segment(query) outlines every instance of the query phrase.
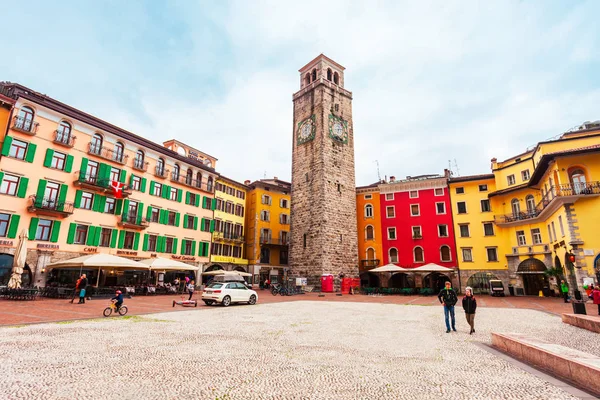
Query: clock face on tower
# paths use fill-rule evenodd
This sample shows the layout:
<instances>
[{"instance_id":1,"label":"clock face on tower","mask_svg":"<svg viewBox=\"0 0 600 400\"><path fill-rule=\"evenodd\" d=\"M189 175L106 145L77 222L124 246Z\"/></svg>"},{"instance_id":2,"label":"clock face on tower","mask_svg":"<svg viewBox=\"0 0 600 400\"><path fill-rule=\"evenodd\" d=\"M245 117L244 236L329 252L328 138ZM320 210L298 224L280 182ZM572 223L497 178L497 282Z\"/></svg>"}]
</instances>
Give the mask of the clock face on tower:
<instances>
[{"instance_id":1,"label":"clock face on tower","mask_svg":"<svg viewBox=\"0 0 600 400\"><path fill-rule=\"evenodd\" d=\"M339 117L332 114L329 115L329 136L333 139L342 143L346 144L348 141L348 122Z\"/></svg>"},{"instance_id":2,"label":"clock face on tower","mask_svg":"<svg viewBox=\"0 0 600 400\"><path fill-rule=\"evenodd\" d=\"M316 115L312 115L304 120L301 120L298 124L296 135L298 145L302 144L314 139L316 130Z\"/></svg>"}]
</instances>

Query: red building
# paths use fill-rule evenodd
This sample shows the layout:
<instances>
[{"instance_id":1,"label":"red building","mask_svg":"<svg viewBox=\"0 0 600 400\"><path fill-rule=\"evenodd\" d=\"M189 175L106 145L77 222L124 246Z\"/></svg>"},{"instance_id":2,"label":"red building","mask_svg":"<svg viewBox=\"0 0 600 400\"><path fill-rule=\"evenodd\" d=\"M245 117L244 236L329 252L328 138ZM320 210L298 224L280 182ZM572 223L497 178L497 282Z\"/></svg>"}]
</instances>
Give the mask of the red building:
<instances>
[{"instance_id":1,"label":"red building","mask_svg":"<svg viewBox=\"0 0 600 400\"><path fill-rule=\"evenodd\" d=\"M447 176L435 175L425 175L414 177L409 177L405 180L396 180L392 176L389 182L379 184L380 196L383 255L383 264L393 263L405 268L417 267L425 264L432 263L447 267L455 268L457 264L450 200L447 184ZM428 286L433 287L438 286L438 282L429 282ZM401 287L408 282L399 282Z\"/></svg>"}]
</instances>

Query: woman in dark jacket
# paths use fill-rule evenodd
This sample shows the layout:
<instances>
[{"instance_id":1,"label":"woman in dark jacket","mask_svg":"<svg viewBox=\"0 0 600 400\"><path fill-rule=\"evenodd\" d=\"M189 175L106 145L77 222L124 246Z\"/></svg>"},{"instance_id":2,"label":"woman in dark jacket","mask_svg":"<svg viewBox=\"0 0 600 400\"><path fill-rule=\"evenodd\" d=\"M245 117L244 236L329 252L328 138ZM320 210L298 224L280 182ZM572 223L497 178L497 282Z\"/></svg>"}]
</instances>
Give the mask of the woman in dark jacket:
<instances>
[{"instance_id":1,"label":"woman in dark jacket","mask_svg":"<svg viewBox=\"0 0 600 400\"><path fill-rule=\"evenodd\" d=\"M465 312L467 321L471 327L470 334L475 333L474 325L474 321L477 305L475 297L473 296L472 287L466 287L466 294L462 300L462 305Z\"/></svg>"}]
</instances>

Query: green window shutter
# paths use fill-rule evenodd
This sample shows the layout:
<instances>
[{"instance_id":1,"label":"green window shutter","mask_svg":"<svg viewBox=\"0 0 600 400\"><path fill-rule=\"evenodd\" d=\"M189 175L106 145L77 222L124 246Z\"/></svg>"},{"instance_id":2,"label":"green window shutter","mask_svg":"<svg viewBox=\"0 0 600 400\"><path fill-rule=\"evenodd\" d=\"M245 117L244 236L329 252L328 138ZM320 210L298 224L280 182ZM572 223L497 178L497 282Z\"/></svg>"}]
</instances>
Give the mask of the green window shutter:
<instances>
[{"instance_id":1,"label":"green window shutter","mask_svg":"<svg viewBox=\"0 0 600 400\"><path fill-rule=\"evenodd\" d=\"M201 231L205 231L205 223L206 219L204 218L202 218L201 221L201 225L200 227Z\"/></svg>"},{"instance_id":2,"label":"green window shutter","mask_svg":"<svg viewBox=\"0 0 600 400\"><path fill-rule=\"evenodd\" d=\"M96 227L92 226L88 226L88 228L86 240L86 245L89 246L93 246L94 239L96 230Z\"/></svg>"},{"instance_id":3,"label":"green window shutter","mask_svg":"<svg viewBox=\"0 0 600 400\"><path fill-rule=\"evenodd\" d=\"M211 210L213 210L213 212L216 208L216 198L212 198L211 202L212 202L211 206Z\"/></svg>"},{"instance_id":4,"label":"green window shutter","mask_svg":"<svg viewBox=\"0 0 600 400\"><path fill-rule=\"evenodd\" d=\"M194 217L194 224L193 229L196 230L198 229L198 217Z\"/></svg>"},{"instance_id":5,"label":"green window shutter","mask_svg":"<svg viewBox=\"0 0 600 400\"><path fill-rule=\"evenodd\" d=\"M82 158L80 170L80 175L85 175L87 169L88 163L88 159L84 157L85 158Z\"/></svg>"},{"instance_id":6,"label":"green window shutter","mask_svg":"<svg viewBox=\"0 0 600 400\"><path fill-rule=\"evenodd\" d=\"M193 204L197 207L199 207L200 203L200 197L202 196L196 195L195 198L195 204Z\"/></svg>"},{"instance_id":7,"label":"green window shutter","mask_svg":"<svg viewBox=\"0 0 600 400\"><path fill-rule=\"evenodd\" d=\"M110 171L110 170L109 166L103 163L100 163L98 167L97 172L98 180L101 181L107 180L109 176L109 171L107 174L107 170Z\"/></svg>"},{"instance_id":8,"label":"green window shutter","mask_svg":"<svg viewBox=\"0 0 600 400\"><path fill-rule=\"evenodd\" d=\"M96 233L95 231L93 246L95 247L99 246L100 242L101 236L102 227L96 227Z\"/></svg>"},{"instance_id":9,"label":"green window shutter","mask_svg":"<svg viewBox=\"0 0 600 400\"><path fill-rule=\"evenodd\" d=\"M70 223L68 232L67 241L68 244L73 244L74 242L75 235L76 231L76 226L78 226L74 223Z\"/></svg>"},{"instance_id":10,"label":"green window shutter","mask_svg":"<svg viewBox=\"0 0 600 400\"><path fill-rule=\"evenodd\" d=\"M154 195L154 190L156 182L155 181L151 181L150 184L150 190L149 194Z\"/></svg>"},{"instance_id":11,"label":"green window shutter","mask_svg":"<svg viewBox=\"0 0 600 400\"><path fill-rule=\"evenodd\" d=\"M99 205L98 212L104 213L106 204L107 198L106 196L101 196L101 201Z\"/></svg>"},{"instance_id":12,"label":"green window shutter","mask_svg":"<svg viewBox=\"0 0 600 400\"><path fill-rule=\"evenodd\" d=\"M143 214L144 204L140 202L139 204L138 202L138 211L137 218L140 223L143 217Z\"/></svg>"},{"instance_id":13,"label":"green window shutter","mask_svg":"<svg viewBox=\"0 0 600 400\"><path fill-rule=\"evenodd\" d=\"M168 185L163 185L162 188L163 192L162 193L162 197L165 199L169 199L170 197L170 191L171 187Z\"/></svg>"},{"instance_id":14,"label":"green window shutter","mask_svg":"<svg viewBox=\"0 0 600 400\"><path fill-rule=\"evenodd\" d=\"M164 211L166 210L160 209L159 210L159 219L158 217L159 224L164 224Z\"/></svg>"},{"instance_id":15,"label":"green window shutter","mask_svg":"<svg viewBox=\"0 0 600 400\"><path fill-rule=\"evenodd\" d=\"M3 172L0 172L0 185L2 183L4 174Z\"/></svg>"},{"instance_id":16,"label":"green window shutter","mask_svg":"<svg viewBox=\"0 0 600 400\"><path fill-rule=\"evenodd\" d=\"M177 252L178 238L175 238L173 239L172 254L176 254Z\"/></svg>"},{"instance_id":17,"label":"green window shutter","mask_svg":"<svg viewBox=\"0 0 600 400\"><path fill-rule=\"evenodd\" d=\"M214 220L211 220L210 223L210 231L211 233L214 232L214 227L215 223Z\"/></svg>"},{"instance_id":18,"label":"green window shutter","mask_svg":"<svg viewBox=\"0 0 600 400\"><path fill-rule=\"evenodd\" d=\"M61 225L61 221L54 221L52 224L52 228L50 240L51 242L56 243L58 242L60 231Z\"/></svg>"},{"instance_id":19,"label":"green window shutter","mask_svg":"<svg viewBox=\"0 0 600 400\"><path fill-rule=\"evenodd\" d=\"M199 242L199 246L197 247L199 247L198 256L202 256L203 248L203 242Z\"/></svg>"},{"instance_id":20,"label":"green window shutter","mask_svg":"<svg viewBox=\"0 0 600 400\"><path fill-rule=\"evenodd\" d=\"M184 239L183 239L181 244L180 253L182 255L184 255L185 249L186 240Z\"/></svg>"},{"instance_id":21,"label":"green window shutter","mask_svg":"<svg viewBox=\"0 0 600 400\"><path fill-rule=\"evenodd\" d=\"M50 148L49 147L46 151L46 153L43 165L46 167L50 168L52 163L52 159L54 154L54 150Z\"/></svg>"},{"instance_id":22,"label":"green window shutter","mask_svg":"<svg viewBox=\"0 0 600 400\"><path fill-rule=\"evenodd\" d=\"M157 238L157 247L156 251L160 253L164 252L165 237L159 236Z\"/></svg>"},{"instance_id":23,"label":"green window shutter","mask_svg":"<svg viewBox=\"0 0 600 400\"><path fill-rule=\"evenodd\" d=\"M103 196L96 194L94 194L93 197L92 207L92 211L94 211L99 212L99 208L101 200Z\"/></svg>"},{"instance_id":24,"label":"green window shutter","mask_svg":"<svg viewBox=\"0 0 600 400\"><path fill-rule=\"evenodd\" d=\"M152 216L152 207L150 206L147 207L146 218L149 222Z\"/></svg>"},{"instance_id":25,"label":"green window shutter","mask_svg":"<svg viewBox=\"0 0 600 400\"><path fill-rule=\"evenodd\" d=\"M6 136L2 147L1 155L4 156L8 156L10 152L10 149L12 144L13 138L10 136Z\"/></svg>"},{"instance_id":26,"label":"green window shutter","mask_svg":"<svg viewBox=\"0 0 600 400\"><path fill-rule=\"evenodd\" d=\"M180 221L180 213L175 213L175 226L178 227L179 227Z\"/></svg>"},{"instance_id":27,"label":"green window shutter","mask_svg":"<svg viewBox=\"0 0 600 400\"><path fill-rule=\"evenodd\" d=\"M29 143L27 147L25 158L25 161L31 163L33 162L35 156L36 148L37 150L37 145L32 143Z\"/></svg>"},{"instance_id":28,"label":"green window shutter","mask_svg":"<svg viewBox=\"0 0 600 400\"><path fill-rule=\"evenodd\" d=\"M40 179L38 183L38 186L36 194L36 200L39 201L43 200L44 197L47 184L47 181L42 179Z\"/></svg>"},{"instance_id":29,"label":"green window shutter","mask_svg":"<svg viewBox=\"0 0 600 400\"><path fill-rule=\"evenodd\" d=\"M191 204L190 197L191 199L191 192L187 191L186 192L186 197L185 204Z\"/></svg>"},{"instance_id":30,"label":"green window shutter","mask_svg":"<svg viewBox=\"0 0 600 400\"><path fill-rule=\"evenodd\" d=\"M123 200L121 199L117 199L115 203L115 215L119 215L122 213L123 207Z\"/></svg>"},{"instance_id":31,"label":"green window shutter","mask_svg":"<svg viewBox=\"0 0 600 400\"><path fill-rule=\"evenodd\" d=\"M122 211L122 215L127 215L129 209L129 205L130 201L129 199L125 199L123 202ZM121 214L120 211L119 214Z\"/></svg>"},{"instance_id":32,"label":"green window shutter","mask_svg":"<svg viewBox=\"0 0 600 400\"><path fill-rule=\"evenodd\" d=\"M210 244L209 242L203 242L204 246L203 247L203 252L202 256L207 257L208 257L209 252L209 248Z\"/></svg>"},{"instance_id":33,"label":"green window shutter","mask_svg":"<svg viewBox=\"0 0 600 400\"><path fill-rule=\"evenodd\" d=\"M191 255L194 255L195 254L196 246L196 241L192 241L191 248Z\"/></svg>"},{"instance_id":34,"label":"green window shutter","mask_svg":"<svg viewBox=\"0 0 600 400\"><path fill-rule=\"evenodd\" d=\"M66 184L62 184L60 190L58 200L59 203L58 206L59 211L63 211L64 209L65 204L68 190L68 185Z\"/></svg>"},{"instance_id":35,"label":"green window shutter","mask_svg":"<svg viewBox=\"0 0 600 400\"><path fill-rule=\"evenodd\" d=\"M139 248L140 237L140 233L139 232L135 232L134 237L133 250L137 251Z\"/></svg>"},{"instance_id":36,"label":"green window shutter","mask_svg":"<svg viewBox=\"0 0 600 400\"><path fill-rule=\"evenodd\" d=\"M75 208L79 208L80 206L82 195L82 191L77 189L75 197L74 206Z\"/></svg>"},{"instance_id":37,"label":"green window shutter","mask_svg":"<svg viewBox=\"0 0 600 400\"><path fill-rule=\"evenodd\" d=\"M115 248L117 245L118 231L119 233L118 229L113 229L111 235L111 241L110 246L111 248Z\"/></svg>"},{"instance_id":38,"label":"green window shutter","mask_svg":"<svg viewBox=\"0 0 600 400\"><path fill-rule=\"evenodd\" d=\"M184 216L183 224L183 228L186 229L188 228L188 222L187 224L188 220L187 216L188 215Z\"/></svg>"},{"instance_id":39,"label":"green window shutter","mask_svg":"<svg viewBox=\"0 0 600 400\"><path fill-rule=\"evenodd\" d=\"M177 189L177 201L180 202L182 201L182 193L183 193L182 189Z\"/></svg>"},{"instance_id":40,"label":"green window shutter","mask_svg":"<svg viewBox=\"0 0 600 400\"><path fill-rule=\"evenodd\" d=\"M142 251L146 251L148 250L148 246L149 236L148 234L144 234L143 240Z\"/></svg>"},{"instance_id":41,"label":"green window shutter","mask_svg":"<svg viewBox=\"0 0 600 400\"><path fill-rule=\"evenodd\" d=\"M119 180L121 183L125 183L126 181L126 170L122 169L120 172L120 176Z\"/></svg>"},{"instance_id":42,"label":"green window shutter","mask_svg":"<svg viewBox=\"0 0 600 400\"><path fill-rule=\"evenodd\" d=\"M71 155L67 155L65 165L64 171L68 173L70 173L72 170L74 159L75 158Z\"/></svg>"},{"instance_id":43,"label":"green window shutter","mask_svg":"<svg viewBox=\"0 0 600 400\"><path fill-rule=\"evenodd\" d=\"M121 230L119 233L118 246L119 249L123 249L124 245L124 241L126 232L125 230Z\"/></svg>"},{"instance_id":44,"label":"green window shutter","mask_svg":"<svg viewBox=\"0 0 600 400\"><path fill-rule=\"evenodd\" d=\"M207 207L207 199L209 199L205 196L203 196L202 204L202 208L206 209Z\"/></svg>"},{"instance_id":45,"label":"green window shutter","mask_svg":"<svg viewBox=\"0 0 600 400\"><path fill-rule=\"evenodd\" d=\"M12 239L16 238L19 224L21 216L17 214L13 214L10 219L10 223L8 231L7 237Z\"/></svg>"},{"instance_id":46,"label":"green window shutter","mask_svg":"<svg viewBox=\"0 0 600 400\"><path fill-rule=\"evenodd\" d=\"M132 186L133 182L133 180L135 176L136 175L132 174L130 176L128 185L131 186Z\"/></svg>"},{"instance_id":47,"label":"green window shutter","mask_svg":"<svg viewBox=\"0 0 600 400\"><path fill-rule=\"evenodd\" d=\"M17 197L21 198L25 198L26 195L29 178L23 177L22 176L19 180L18 190L17 193Z\"/></svg>"},{"instance_id":48,"label":"green window shutter","mask_svg":"<svg viewBox=\"0 0 600 400\"><path fill-rule=\"evenodd\" d=\"M143 193L145 193L146 190L147 180L146 178L141 178L140 191Z\"/></svg>"},{"instance_id":49,"label":"green window shutter","mask_svg":"<svg viewBox=\"0 0 600 400\"><path fill-rule=\"evenodd\" d=\"M29 229L29 240L35 240L37 229L39 221L39 218L32 218L30 222Z\"/></svg>"}]
</instances>

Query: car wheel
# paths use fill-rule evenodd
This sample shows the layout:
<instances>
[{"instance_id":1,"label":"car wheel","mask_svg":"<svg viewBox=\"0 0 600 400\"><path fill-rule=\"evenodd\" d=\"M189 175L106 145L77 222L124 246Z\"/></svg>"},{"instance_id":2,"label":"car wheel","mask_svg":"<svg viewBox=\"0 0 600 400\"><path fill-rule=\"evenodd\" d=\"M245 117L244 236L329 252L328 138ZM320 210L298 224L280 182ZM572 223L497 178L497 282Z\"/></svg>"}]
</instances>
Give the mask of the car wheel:
<instances>
[{"instance_id":1,"label":"car wheel","mask_svg":"<svg viewBox=\"0 0 600 400\"><path fill-rule=\"evenodd\" d=\"M222 301L222 305L225 307L228 307L231 303L231 298L229 296L225 296Z\"/></svg>"},{"instance_id":2,"label":"car wheel","mask_svg":"<svg viewBox=\"0 0 600 400\"><path fill-rule=\"evenodd\" d=\"M256 295L252 294L254 295L251 295L249 299L248 304L253 305L255 305L257 300Z\"/></svg>"},{"instance_id":3,"label":"car wheel","mask_svg":"<svg viewBox=\"0 0 600 400\"><path fill-rule=\"evenodd\" d=\"M213 301L207 300L204 301L204 302L207 306L211 306L213 303Z\"/></svg>"}]
</instances>

